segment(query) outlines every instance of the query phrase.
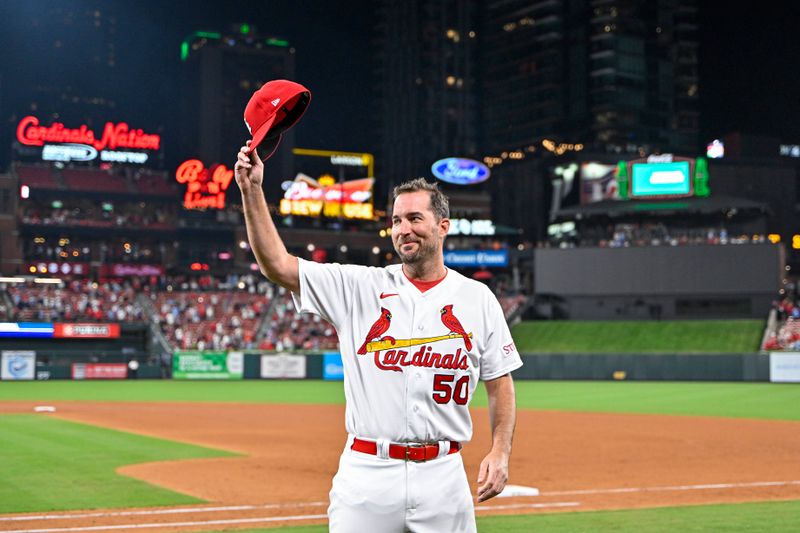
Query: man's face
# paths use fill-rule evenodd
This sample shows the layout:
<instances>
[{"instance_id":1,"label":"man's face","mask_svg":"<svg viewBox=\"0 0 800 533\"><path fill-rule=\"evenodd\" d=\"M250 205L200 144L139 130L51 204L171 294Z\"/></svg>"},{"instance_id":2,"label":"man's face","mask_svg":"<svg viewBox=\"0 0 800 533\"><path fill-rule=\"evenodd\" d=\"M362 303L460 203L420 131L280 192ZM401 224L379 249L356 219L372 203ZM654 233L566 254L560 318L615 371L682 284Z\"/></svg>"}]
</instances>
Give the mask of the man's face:
<instances>
[{"instance_id":1,"label":"man's face","mask_svg":"<svg viewBox=\"0 0 800 533\"><path fill-rule=\"evenodd\" d=\"M394 247L402 262L406 264L417 264L442 253L443 242L449 228L449 219L444 219L437 221L430 204L430 193L426 191L417 191L400 194L394 202L392 218L392 238Z\"/></svg>"}]
</instances>

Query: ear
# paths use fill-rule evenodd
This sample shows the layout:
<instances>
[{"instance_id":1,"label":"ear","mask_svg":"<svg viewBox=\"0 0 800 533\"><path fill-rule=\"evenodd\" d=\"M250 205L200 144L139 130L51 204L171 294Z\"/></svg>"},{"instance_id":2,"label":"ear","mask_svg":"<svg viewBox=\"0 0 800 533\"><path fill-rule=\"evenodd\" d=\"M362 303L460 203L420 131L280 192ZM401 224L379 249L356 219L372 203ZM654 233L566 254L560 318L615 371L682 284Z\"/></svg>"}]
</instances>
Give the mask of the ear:
<instances>
[{"instance_id":1,"label":"ear","mask_svg":"<svg viewBox=\"0 0 800 533\"><path fill-rule=\"evenodd\" d=\"M439 226L440 234L443 238L444 237L449 233L450 223L450 219L446 218L444 218L439 222Z\"/></svg>"}]
</instances>

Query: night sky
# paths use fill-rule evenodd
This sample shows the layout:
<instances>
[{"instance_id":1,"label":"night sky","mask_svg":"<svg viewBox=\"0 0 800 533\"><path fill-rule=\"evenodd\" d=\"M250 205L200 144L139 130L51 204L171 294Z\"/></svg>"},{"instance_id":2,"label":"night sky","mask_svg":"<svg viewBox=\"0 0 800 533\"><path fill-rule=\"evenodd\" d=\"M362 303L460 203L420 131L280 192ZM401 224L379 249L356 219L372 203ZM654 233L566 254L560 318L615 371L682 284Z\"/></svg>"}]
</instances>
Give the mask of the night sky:
<instances>
[{"instance_id":1,"label":"night sky","mask_svg":"<svg viewBox=\"0 0 800 533\"><path fill-rule=\"evenodd\" d=\"M178 78L180 42L193 30L223 31L233 22L249 22L262 34L287 39L296 50L297 80L313 90L313 103L297 130L298 146L358 151L374 151L374 113L369 104L374 85L372 76L375 21L369 1L346 2L281 0L239 2L190 2L183 0L166 2L145 0L136 2L108 1L101 4L116 13L121 40L130 46L118 51L119 79L114 80L128 121L147 125L177 122L178 118L173 102L179 97ZM759 11L736 3L700 2L700 45L701 141L706 141L733 130L775 136L786 142L800 143L800 51L797 34L800 23L800 3L779 2L781 8ZM21 65L33 72L50 68L46 54L32 52L37 33L27 24L33 14L43 15L54 2L43 0L1 0L0 5L0 45L3 51L0 66L5 94L19 94L31 80L16 78ZM97 2L59 0L59 5L91 6Z\"/></svg>"}]
</instances>

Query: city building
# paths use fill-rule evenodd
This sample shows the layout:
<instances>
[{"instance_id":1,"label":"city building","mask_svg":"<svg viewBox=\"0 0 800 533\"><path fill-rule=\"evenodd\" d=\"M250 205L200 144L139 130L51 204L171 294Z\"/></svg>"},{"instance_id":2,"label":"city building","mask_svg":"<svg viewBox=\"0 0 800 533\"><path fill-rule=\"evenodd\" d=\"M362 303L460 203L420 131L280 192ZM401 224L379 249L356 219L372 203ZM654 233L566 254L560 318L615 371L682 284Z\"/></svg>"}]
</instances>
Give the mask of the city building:
<instances>
[{"instance_id":1,"label":"city building","mask_svg":"<svg viewBox=\"0 0 800 533\"><path fill-rule=\"evenodd\" d=\"M479 108L477 60L478 47L477 30L479 10L478 3L470 0L424 0L420 1L382 0L377 7L377 51L376 74L377 115L380 140L377 158L380 162L381 175L393 183L418 176L429 176L433 162L446 157L476 157L480 155L478 143L479 127Z\"/></svg>"},{"instance_id":2,"label":"city building","mask_svg":"<svg viewBox=\"0 0 800 533\"><path fill-rule=\"evenodd\" d=\"M196 157L210 165L216 163L232 164L232 159L249 135L243 119L243 111L252 94L267 81L274 79L294 79L295 67L295 51L285 39L260 34L252 25L241 23L222 32L212 31L194 31L181 44L181 57L183 64L183 86L181 102L182 125L180 152L186 156ZM284 134L280 148L269 162L285 176L289 176L291 169L291 149L294 145L294 134L291 130Z\"/></svg>"},{"instance_id":3,"label":"city building","mask_svg":"<svg viewBox=\"0 0 800 533\"><path fill-rule=\"evenodd\" d=\"M661 0L650 2L627 0L544 1L504 0L486 2L479 39L481 54L481 80L483 92L483 147L492 153L522 149L545 139L552 139L557 143L580 143L592 150L635 152L667 151L693 153L697 148L699 86L697 66L698 48L695 0Z\"/></svg>"}]
</instances>

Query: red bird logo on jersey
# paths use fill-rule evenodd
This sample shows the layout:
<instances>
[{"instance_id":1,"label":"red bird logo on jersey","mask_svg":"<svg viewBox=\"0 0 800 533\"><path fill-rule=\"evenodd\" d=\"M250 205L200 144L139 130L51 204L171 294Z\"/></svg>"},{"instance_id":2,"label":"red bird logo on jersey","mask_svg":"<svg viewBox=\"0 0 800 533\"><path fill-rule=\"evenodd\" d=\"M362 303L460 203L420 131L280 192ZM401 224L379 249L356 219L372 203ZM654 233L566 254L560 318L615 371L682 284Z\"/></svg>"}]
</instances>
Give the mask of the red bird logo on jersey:
<instances>
[{"instance_id":1,"label":"red bird logo on jersey","mask_svg":"<svg viewBox=\"0 0 800 533\"><path fill-rule=\"evenodd\" d=\"M368 343L375 338L380 338L380 340L389 339L393 341L395 340L390 337L380 337L389 329L392 316L389 310L382 307L380 316L376 322L371 327L364 342L357 352L358 354L363 355L367 353L366 348Z\"/></svg>"},{"instance_id":2,"label":"red bird logo on jersey","mask_svg":"<svg viewBox=\"0 0 800 533\"><path fill-rule=\"evenodd\" d=\"M464 340L466 351L472 351L472 342L457 317L452 312L453 304L445 305L441 310L441 319L443 324L453 333L461 335Z\"/></svg>"}]
</instances>

